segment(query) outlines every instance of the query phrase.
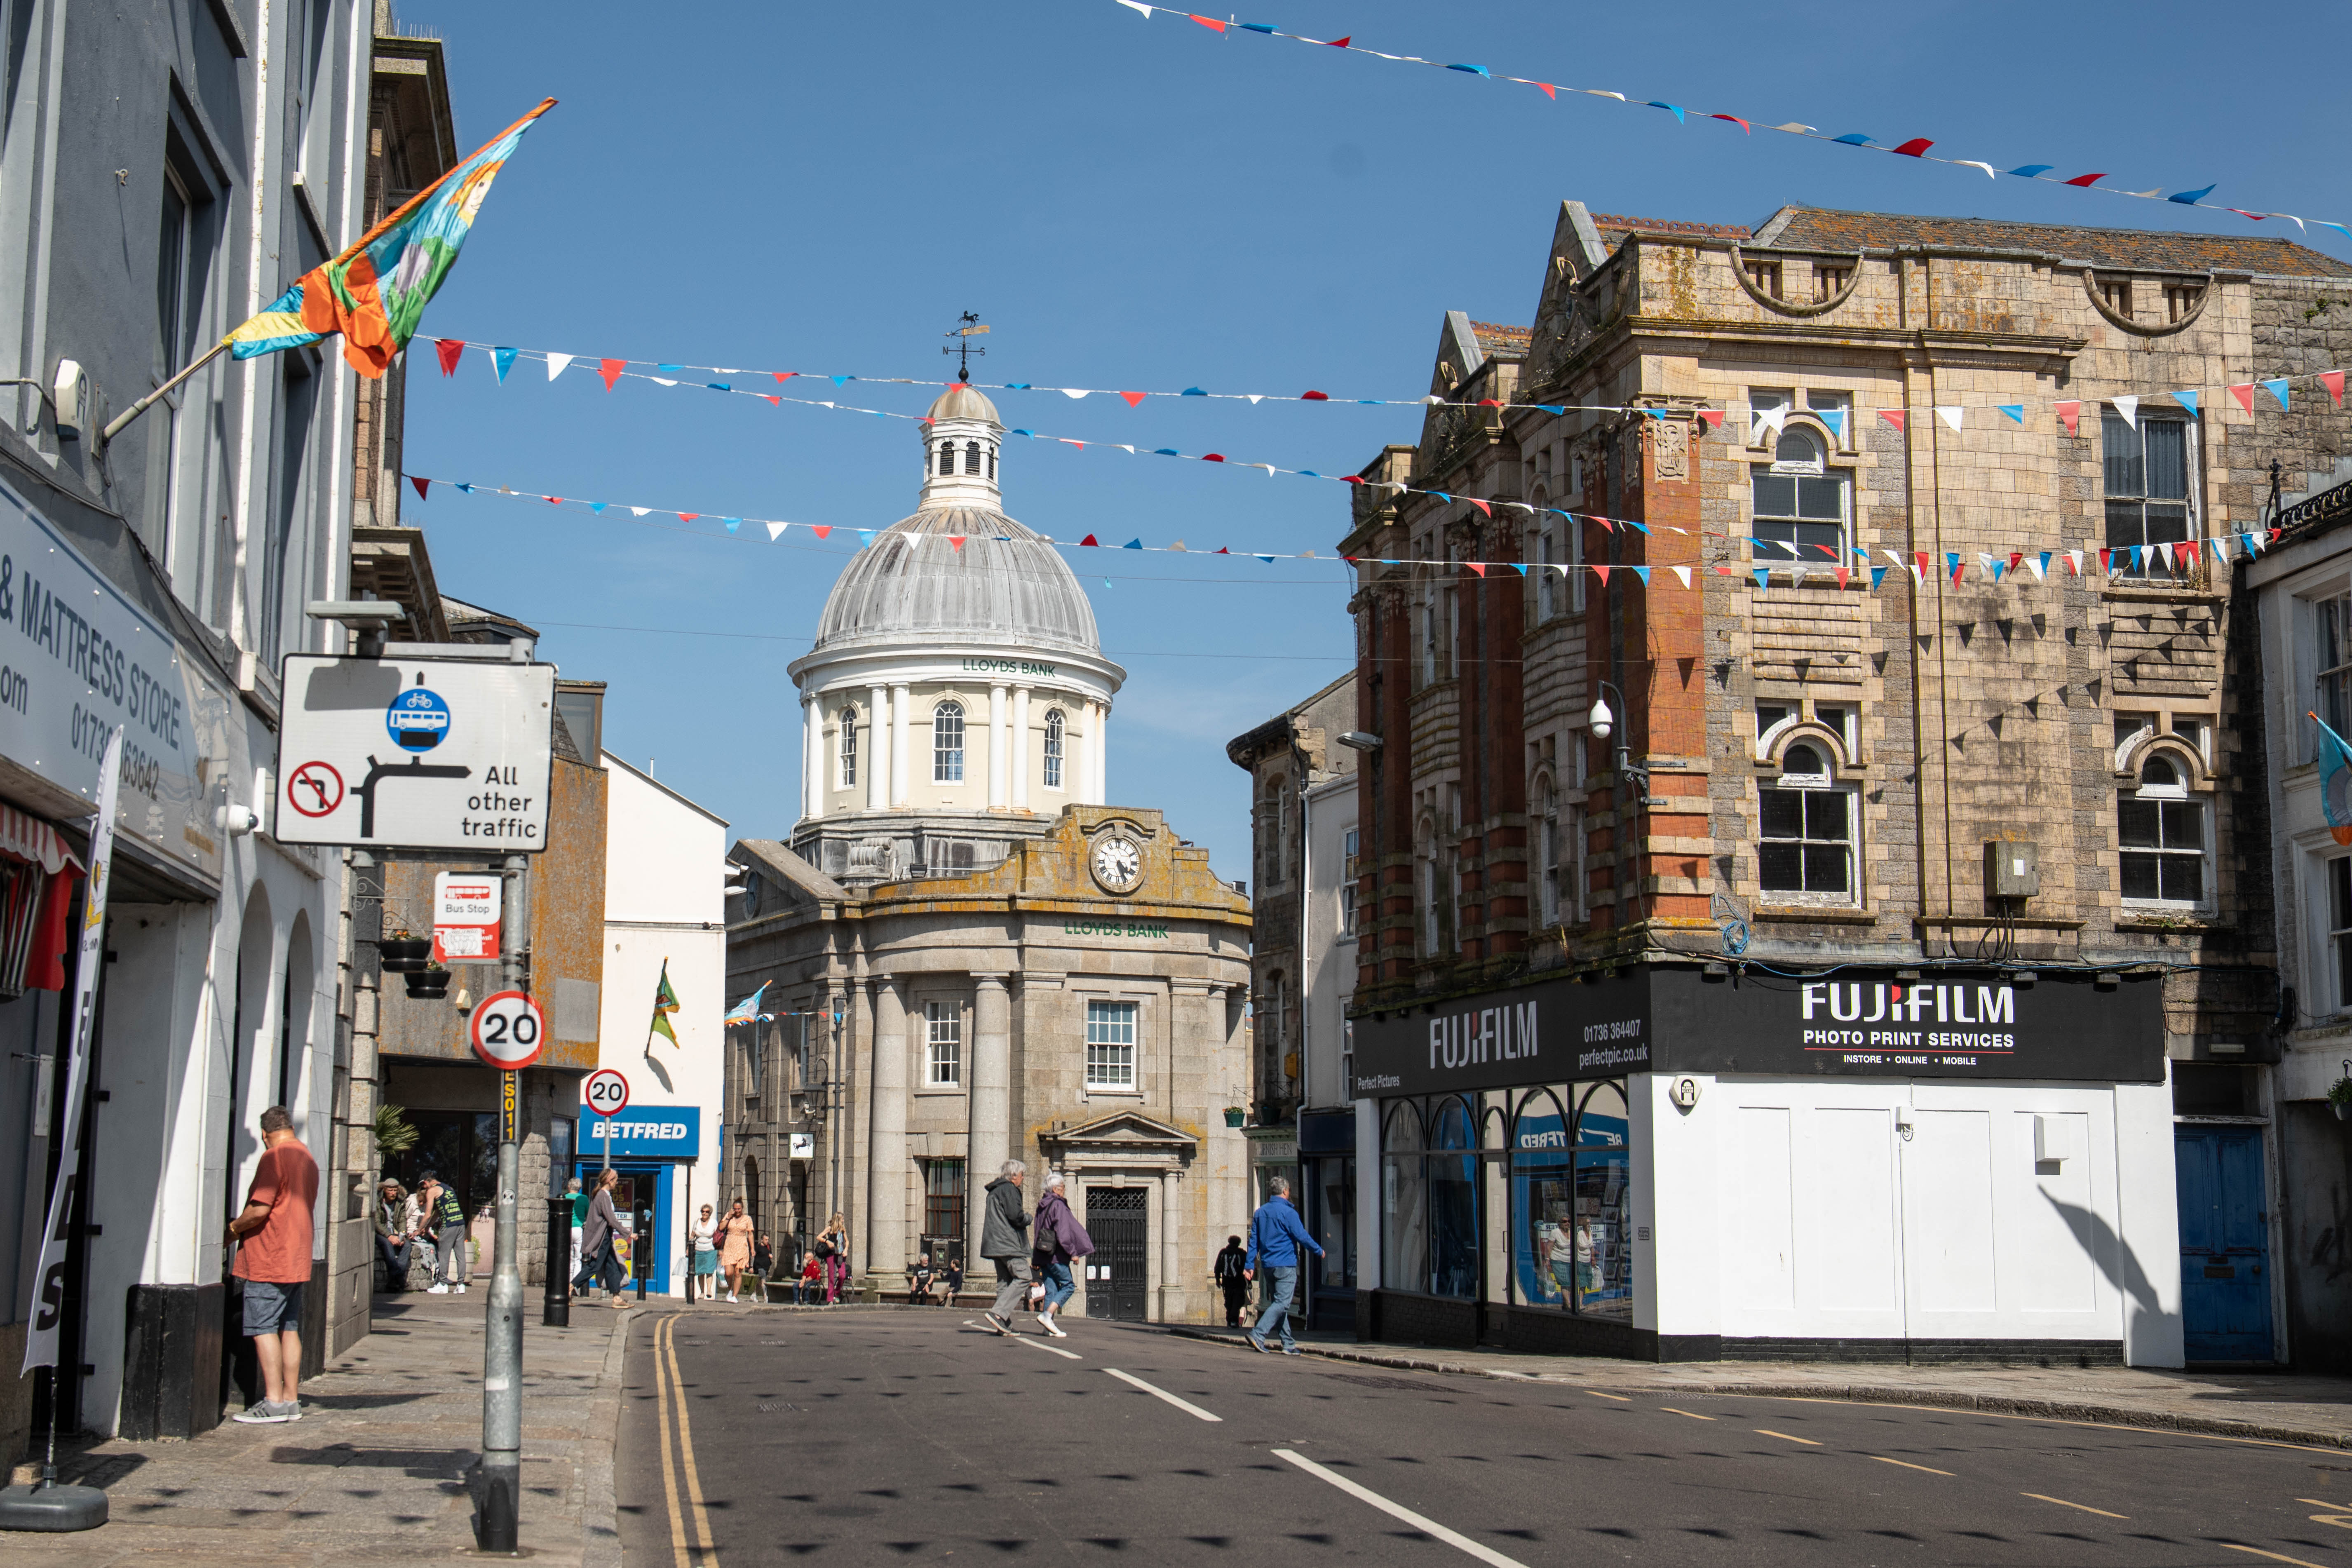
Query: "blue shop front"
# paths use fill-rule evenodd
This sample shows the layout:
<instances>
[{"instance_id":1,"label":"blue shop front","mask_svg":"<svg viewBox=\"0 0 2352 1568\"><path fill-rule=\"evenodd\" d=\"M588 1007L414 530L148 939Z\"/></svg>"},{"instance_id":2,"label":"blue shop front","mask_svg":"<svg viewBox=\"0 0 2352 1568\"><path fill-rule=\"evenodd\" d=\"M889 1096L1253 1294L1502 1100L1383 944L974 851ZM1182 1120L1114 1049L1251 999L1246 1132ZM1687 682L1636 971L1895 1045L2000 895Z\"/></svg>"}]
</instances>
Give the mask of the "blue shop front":
<instances>
[{"instance_id":1,"label":"blue shop front","mask_svg":"<svg viewBox=\"0 0 2352 1568\"><path fill-rule=\"evenodd\" d=\"M681 1289L688 1228L699 1203L711 1201L712 1194L694 1194L691 1165L699 1158L703 1111L694 1105L631 1106L613 1118L583 1117L573 1172L593 1193L600 1170L608 1163L620 1175L614 1204L638 1238L617 1246L634 1287L641 1252L649 1266L647 1290L659 1295Z\"/></svg>"}]
</instances>

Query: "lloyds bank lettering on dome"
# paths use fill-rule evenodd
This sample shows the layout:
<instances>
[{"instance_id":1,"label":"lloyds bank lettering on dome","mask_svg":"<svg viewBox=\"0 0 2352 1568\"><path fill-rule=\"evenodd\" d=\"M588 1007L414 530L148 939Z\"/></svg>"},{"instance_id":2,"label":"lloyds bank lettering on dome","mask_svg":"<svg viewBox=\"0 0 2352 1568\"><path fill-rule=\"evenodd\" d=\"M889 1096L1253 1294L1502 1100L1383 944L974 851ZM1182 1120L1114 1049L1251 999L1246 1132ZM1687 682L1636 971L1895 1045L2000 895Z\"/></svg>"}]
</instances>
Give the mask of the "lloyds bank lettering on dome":
<instances>
[{"instance_id":1,"label":"lloyds bank lettering on dome","mask_svg":"<svg viewBox=\"0 0 2352 1568\"><path fill-rule=\"evenodd\" d=\"M1022 659L1010 659L967 657L962 661L962 670L967 673L1016 675L1052 678L1056 676L1056 665L1050 663Z\"/></svg>"}]
</instances>

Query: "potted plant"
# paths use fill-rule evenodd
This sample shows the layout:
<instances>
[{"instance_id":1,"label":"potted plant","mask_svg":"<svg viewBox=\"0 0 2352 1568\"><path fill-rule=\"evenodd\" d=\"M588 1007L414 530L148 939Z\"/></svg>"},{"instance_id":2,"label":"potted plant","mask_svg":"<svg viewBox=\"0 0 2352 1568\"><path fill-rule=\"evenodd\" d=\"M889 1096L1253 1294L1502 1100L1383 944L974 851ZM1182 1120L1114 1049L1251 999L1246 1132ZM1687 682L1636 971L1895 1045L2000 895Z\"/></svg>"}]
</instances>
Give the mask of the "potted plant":
<instances>
[{"instance_id":1,"label":"potted plant","mask_svg":"<svg viewBox=\"0 0 2352 1568\"><path fill-rule=\"evenodd\" d=\"M2326 1097L2338 1121L2352 1120L2352 1075L2338 1079L2328 1089Z\"/></svg>"},{"instance_id":2,"label":"potted plant","mask_svg":"<svg viewBox=\"0 0 2352 1568\"><path fill-rule=\"evenodd\" d=\"M1223 1110L1227 1128L1239 1129L1244 1125L1247 1113L1245 1108L1237 1106L1228 1106Z\"/></svg>"},{"instance_id":3,"label":"potted plant","mask_svg":"<svg viewBox=\"0 0 2352 1568\"><path fill-rule=\"evenodd\" d=\"M405 931L397 931L378 943L381 966L386 972L397 973L415 973L426 968L433 946L429 938L412 938Z\"/></svg>"}]
</instances>

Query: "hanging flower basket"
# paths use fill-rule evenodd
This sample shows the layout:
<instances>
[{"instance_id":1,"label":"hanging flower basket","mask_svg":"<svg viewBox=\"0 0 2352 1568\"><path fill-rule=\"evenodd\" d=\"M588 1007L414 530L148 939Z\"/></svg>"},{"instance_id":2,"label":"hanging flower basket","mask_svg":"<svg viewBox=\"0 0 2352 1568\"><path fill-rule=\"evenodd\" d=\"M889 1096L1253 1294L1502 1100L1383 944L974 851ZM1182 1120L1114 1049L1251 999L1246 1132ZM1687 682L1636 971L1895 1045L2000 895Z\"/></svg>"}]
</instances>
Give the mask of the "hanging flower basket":
<instances>
[{"instance_id":1,"label":"hanging flower basket","mask_svg":"<svg viewBox=\"0 0 2352 1568\"><path fill-rule=\"evenodd\" d=\"M1223 1112L1226 1127L1238 1130L1244 1125L1246 1119L1246 1109L1239 1107L1227 1107Z\"/></svg>"}]
</instances>

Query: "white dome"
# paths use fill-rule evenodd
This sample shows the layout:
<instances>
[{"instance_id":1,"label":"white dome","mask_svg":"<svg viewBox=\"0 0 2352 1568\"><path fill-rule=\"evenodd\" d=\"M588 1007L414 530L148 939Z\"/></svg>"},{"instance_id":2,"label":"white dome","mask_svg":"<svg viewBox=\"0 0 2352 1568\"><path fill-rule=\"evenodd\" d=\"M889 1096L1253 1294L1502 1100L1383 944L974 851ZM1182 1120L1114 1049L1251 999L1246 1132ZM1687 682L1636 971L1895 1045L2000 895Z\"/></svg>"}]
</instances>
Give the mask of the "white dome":
<instances>
[{"instance_id":1,"label":"white dome","mask_svg":"<svg viewBox=\"0 0 2352 1568\"><path fill-rule=\"evenodd\" d=\"M812 654L821 655L861 648L975 644L1100 657L1099 637L1089 601L1058 551L1024 526L1000 512L967 507L922 510L882 531L851 561L828 597Z\"/></svg>"}]
</instances>

